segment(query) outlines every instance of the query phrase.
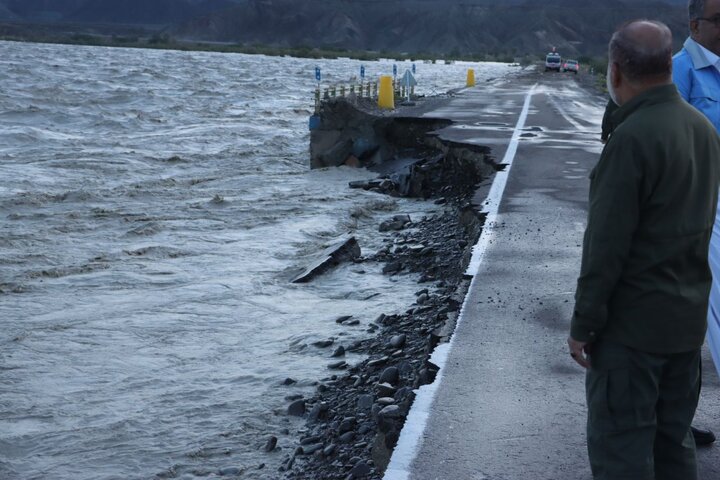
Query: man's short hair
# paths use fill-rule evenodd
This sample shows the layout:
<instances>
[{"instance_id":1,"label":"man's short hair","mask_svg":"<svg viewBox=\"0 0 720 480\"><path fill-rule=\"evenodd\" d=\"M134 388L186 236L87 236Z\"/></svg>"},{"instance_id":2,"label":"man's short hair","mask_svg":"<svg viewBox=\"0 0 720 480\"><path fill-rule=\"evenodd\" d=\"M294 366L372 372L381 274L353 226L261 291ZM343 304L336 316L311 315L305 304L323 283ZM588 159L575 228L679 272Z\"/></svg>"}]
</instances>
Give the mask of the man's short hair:
<instances>
[{"instance_id":1,"label":"man's short hair","mask_svg":"<svg viewBox=\"0 0 720 480\"><path fill-rule=\"evenodd\" d=\"M689 0L688 6L689 16L689 20L696 20L699 18L703 17L704 13L705 5L705 0Z\"/></svg>"},{"instance_id":2,"label":"man's short hair","mask_svg":"<svg viewBox=\"0 0 720 480\"><path fill-rule=\"evenodd\" d=\"M609 46L609 57L611 62L617 63L622 74L632 81L637 81L647 79L660 79L672 75L672 34L670 30L664 23L650 20L636 20L627 23L620 27L612 36ZM653 24L659 27L663 32L662 41L651 44L636 41L628 31L628 27L639 22L644 22Z\"/></svg>"}]
</instances>

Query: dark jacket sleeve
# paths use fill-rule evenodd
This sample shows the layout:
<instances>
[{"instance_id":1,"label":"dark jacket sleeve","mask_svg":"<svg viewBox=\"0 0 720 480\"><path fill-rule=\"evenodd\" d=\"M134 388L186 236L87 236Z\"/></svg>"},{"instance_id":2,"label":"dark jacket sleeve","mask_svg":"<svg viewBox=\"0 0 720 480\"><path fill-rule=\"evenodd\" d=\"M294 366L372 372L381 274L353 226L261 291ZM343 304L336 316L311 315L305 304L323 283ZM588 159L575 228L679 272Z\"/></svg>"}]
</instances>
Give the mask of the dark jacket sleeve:
<instances>
[{"instance_id":1,"label":"dark jacket sleeve","mask_svg":"<svg viewBox=\"0 0 720 480\"><path fill-rule=\"evenodd\" d=\"M611 119L613 113L619 108L617 104L610 98L605 109L602 121L601 128L601 138L604 142L608 140L613 130Z\"/></svg>"},{"instance_id":2,"label":"dark jacket sleeve","mask_svg":"<svg viewBox=\"0 0 720 480\"><path fill-rule=\"evenodd\" d=\"M592 342L603 329L607 321L607 304L621 276L628 257L639 218L642 177L642 157L633 139L620 138L616 135L608 143L591 175L588 221L584 239L581 270L575 298L576 304L571 326L571 335L576 341Z\"/></svg>"}]
</instances>

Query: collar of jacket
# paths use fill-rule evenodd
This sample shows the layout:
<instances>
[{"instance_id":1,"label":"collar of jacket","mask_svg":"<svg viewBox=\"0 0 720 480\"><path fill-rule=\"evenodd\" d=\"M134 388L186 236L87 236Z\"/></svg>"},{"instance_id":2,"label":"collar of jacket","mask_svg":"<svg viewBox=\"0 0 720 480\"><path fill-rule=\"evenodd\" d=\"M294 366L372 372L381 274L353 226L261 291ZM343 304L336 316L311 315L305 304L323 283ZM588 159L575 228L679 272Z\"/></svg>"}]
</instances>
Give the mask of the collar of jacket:
<instances>
[{"instance_id":1,"label":"collar of jacket","mask_svg":"<svg viewBox=\"0 0 720 480\"><path fill-rule=\"evenodd\" d=\"M713 66L713 64L709 61L698 43L689 36L684 43L684 48L688 53L692 61L694 69L697 70Z\"/></svg>"},{"instance_id":2,"label":"collar of jacket","mask_svg":"<svg viewBox=\"0 0 720 480\"><path fill-rule=\"evenodd\" d=\"M612 124L617 127L630 116L635 112L643 108L653 105L670 101L681 98L674 84L668 84L654 87L638 95L617 109L612 115Z\"/></svg>"}]
</instances>

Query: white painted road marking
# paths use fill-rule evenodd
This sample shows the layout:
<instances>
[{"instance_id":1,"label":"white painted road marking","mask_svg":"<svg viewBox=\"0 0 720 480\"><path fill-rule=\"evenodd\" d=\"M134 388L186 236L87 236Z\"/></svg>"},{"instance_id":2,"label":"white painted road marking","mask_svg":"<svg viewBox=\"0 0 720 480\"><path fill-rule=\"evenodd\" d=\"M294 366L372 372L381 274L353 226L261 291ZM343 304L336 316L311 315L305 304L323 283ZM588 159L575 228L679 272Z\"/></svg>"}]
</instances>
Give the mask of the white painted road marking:
<instances>
[{"instance_id":1,"label":"white painted road marking","mask_svg":"<svg viewBox=\"0 0 720 480\"><path fill-rule=\"evenodd\" d=\"M426 428L434 400L443 376L444 369L455 339L454 335L448 343L439 345L432 354L430 361L440 368L436 378L432 384L421 386L416 392L416 397L403 428L398 442L384 476L384 480L409 480L411 466L419 451L423 434ZM458 319L456 331L464 319L465 304L469 298L484 256L494 234L499 207L519 144L521 133L527 118L532 97L537 87L537 83L527 92L524 105L502 163L507 165L503 171L497 172L483 209L487 216L480 238L473 250L473 255L467 271L473 278Z\"/></svg>"}]
</instances>

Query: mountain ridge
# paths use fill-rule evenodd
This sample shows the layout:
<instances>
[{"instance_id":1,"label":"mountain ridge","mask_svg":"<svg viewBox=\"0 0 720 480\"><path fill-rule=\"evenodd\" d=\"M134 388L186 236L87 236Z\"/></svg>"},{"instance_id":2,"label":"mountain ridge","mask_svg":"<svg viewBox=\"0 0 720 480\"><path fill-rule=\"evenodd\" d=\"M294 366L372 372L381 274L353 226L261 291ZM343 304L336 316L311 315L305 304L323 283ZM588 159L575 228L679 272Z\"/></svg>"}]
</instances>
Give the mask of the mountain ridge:
<instances>
[{"instance_id":1,"label":"mountain ridge","mask_svg":"<svg viewBox=\"0 0 720 480\"><path fill-rule=\"evenodd\" d=\"M180 40L199 42L221 42L248 45L324 48L415 53L431 53L460 55L493 52L513 55L540 54L553 47L573 55L602 55L612 31L624 21L641 17L660 19L671 27L678 43L687 35L686 0L604 0L601 4L596 0L507 0L498 5L498 0L352 0L123 0L0 0L0 21L30 24L134 25L151 27Z\"/></svg>"}]
</instances>

